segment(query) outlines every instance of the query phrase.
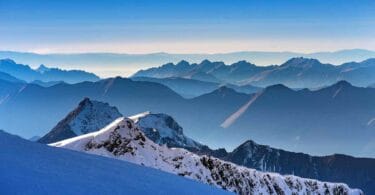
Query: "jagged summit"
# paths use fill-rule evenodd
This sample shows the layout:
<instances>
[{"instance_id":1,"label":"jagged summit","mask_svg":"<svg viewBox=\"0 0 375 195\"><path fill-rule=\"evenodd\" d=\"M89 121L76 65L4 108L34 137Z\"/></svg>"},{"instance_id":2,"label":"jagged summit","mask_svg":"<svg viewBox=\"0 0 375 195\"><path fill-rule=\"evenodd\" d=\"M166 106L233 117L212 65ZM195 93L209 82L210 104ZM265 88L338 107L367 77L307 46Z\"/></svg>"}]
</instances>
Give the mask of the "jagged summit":
<instances>
[{"instance_id":1,"label":"jagged summit","mask_svg":"<svg viewBox=\"0 0 375 195\"><path fill-rule=\"evenodd\" d=\"M62 120L48 133L39 140L39 142L44 143L50 143L58 141L80 135L99 130L117 118L122 116L119 112L116 107L113 107L106 103L90 100L89 98L85 98L79 103L78 107L71 112Z\"/></svg>"},{"instance_id":2,"label":"jagged summit","mask_svg":"<svg viewBox=\"0 0 375 195\"><path fill-rule=\"evenodd\" d=\"M154 142L161 145L166 145L169 147L176 147L183 148L191 150L200 150L203 146L203 145L185 136L183 132L183 128L170 116L162 113L154 114L150 112L146 112L130 117L140 129L144 132L146 136Z\"/></svg>"}]
</instances>

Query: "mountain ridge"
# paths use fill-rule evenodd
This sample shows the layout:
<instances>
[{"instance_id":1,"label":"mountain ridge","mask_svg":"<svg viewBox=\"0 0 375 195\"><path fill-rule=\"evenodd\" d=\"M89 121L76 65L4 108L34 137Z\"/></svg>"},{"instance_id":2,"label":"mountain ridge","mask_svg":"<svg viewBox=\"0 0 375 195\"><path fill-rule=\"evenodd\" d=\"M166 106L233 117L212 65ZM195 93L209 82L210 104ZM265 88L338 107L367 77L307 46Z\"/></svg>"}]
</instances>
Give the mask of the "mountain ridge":
<instances>
[{"instance_id":1,"label":"mountain ridge","mask_svg":"<svg viewBox=\"0 0 375 195\"><path fill-rule=\"evenodd\" d=\"M335 184L300 178L293 176L283 176L273 173L263 173L237 166L233 164L213 158L204 156L198 156L181 149L170 149L157 145L147 138L138 128L131 119L124 118L120 118L101 130L91 133L55 143L50 146L67 148L68 149L100 155L127 161L155 168L216 186L239 194L260 193L278 194L281 193L326 193L333 194L338 192L352 194L362 194L362 191L348 188L346 184ZM302 189L297 185L303 185Z\"/></svg>"},{"instance_id":2,"label":"mountain ridge","mask_svg":"<svg viewBox=\"0 0 375 195\"><path fill-rule=\"evenodd\" d=\"M47 82L52 81L62 81L70 83L76 83L84 81L96 81L100 79L99 77L92 73L87 72L80 70L64 70L56 68L48 68L44 65L40 65L38 69L32 69L29 65L18 64L14 61L10 59L0 59L0 72L6 73L24 81L31 82L35 80L39 80Z\"/></svg>"},{"instance_id":3,"label":"mountain ridge","mask_svg":"<svg viewBox=\"0 0 375 195\"><path fill-rule=\"evenodd\" d=\"M273 52L251 51L246 51L210 54L177 54L162 52L146 54L130 54L108 53L54 54L40 54L27 52L5 51L0 51L0 58L11 58L22 63L27 63L35 67L41 64L60 64L62 68L84 69L88 71L97 73L100 77L111 77L118 76L119 74L127 76L133 74L135 69L141 69L148 68L171 62L176 63L182 60L186 60L194 63L198 63L205 59L213 61L223 61L226 63L234 63L240 59L248 61L263 66L273 64L280 64L293 57L301 57L315 58L325 63L340 64L350 61L362 61L368 58L375 58L375 51L359 49L351 49L349 50L344 50L310 53L286 52ZM97 69L106 65L106 71Z\"/></svg>"},{"instance_id":4,"label":"mountain ridge","mask_svg":"<svg viewBox=\"0 0 375 195\"><path fill-rule=\"evenodd\" d=\"M271 147L271 146L259 144L252 140L247 140L228 153L225 149L212 149L184 135L183 129L173 117L162 113L154 114L149 112L145 112L129 117L134 123L144 134L148 138L155 143L160 145L164 145L170 148L182 148L197 154L211 156L243 166L261 171L277 172L283 174L290 174L304 177L333 182L343 182L355 187L362 189L366 193L372 194L375 190L372 186L375 186L373 181L375 181L372 175L375 175L375 169L371 166L375 164L375 159L365 158L355 158L351 156L340 154L334 154L326 156L314 156L303 153L292 152L285 150ZM350 169L343 171L345 167ZM62 141L61 139L55 141ZM99 129L93 130L98 131Z\"/></svg>"},{"instance_id":5,"label":"mountain ridge","mask_svg":"<svg viewBox=\"0 0 375 195\"><path fill-rule=\"evenodd\" d=\"M194 63L186 65L187 69L179 70L176 65L172 63L168 63L168 69L163 66L156 67L139 71L131 76L134 77L141 77L166 78L170 77L193 78L197 80L236 84L241 85L248 84L260 87L264 87L276 84L283 84L293 88L315 88L330 85L340 80L347 80L356 85L363 86L367 86L375 81L375 58L370 58L358 63L350 62L339 65L325 64L316 59L300 57L293 57L280 65L258 66L243 60L227 65L222 62L213 62L206 60L199 63ZM366 76L360 76L364 74Z\"/></svg>"}]
</instances>

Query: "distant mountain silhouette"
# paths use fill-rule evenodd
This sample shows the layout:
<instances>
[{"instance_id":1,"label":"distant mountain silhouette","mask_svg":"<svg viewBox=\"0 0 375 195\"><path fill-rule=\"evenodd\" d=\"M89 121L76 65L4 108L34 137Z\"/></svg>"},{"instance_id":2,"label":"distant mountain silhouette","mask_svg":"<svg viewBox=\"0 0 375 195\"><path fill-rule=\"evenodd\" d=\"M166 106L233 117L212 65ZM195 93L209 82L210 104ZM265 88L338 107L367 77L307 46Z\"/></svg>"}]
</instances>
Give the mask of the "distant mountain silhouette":
<instances>
[{"instance_id":1,"label":"distant mountain silhouette","mask_svg":"<svg viewBox=\"0 0 375 195\"><path fill-rule=\"evenodd\" d=\"M0 58L11 58L18 62L26 63L35 67L41 64L58 65L61 67L72 67L73 64L75 69L81 69L96 73L99 75L109 76L128 75L134 72L128 72L142 68L147 68L157 66L171 62L176 63L182 60L186 60L192 63L198 63L206 59L213 61L222 61L228 64L234 63L241 59L262 66L273 64L280 64L291 58L296 57L314 58L324 63L339 64L351 61L359 62L371 58L375 58L375 51L359 49L350 49L331 52L302 53L290 52L273 52L251 51L243 51L227 53L213 54L175 54L162 52L146 54L129 54L107 53L90 53L68 54L41 54L22 52L0 51ZM107 71L115 68L116 71Z\"/></svg>"},{"instance_id":2,"label":"distant mountain silhouette","mask_svg":"<svg viewBox=\"0 0 375 195\"><path fill-rule=\"evenodd\" d=\"M12 60L8 59L0 60L0 72L6 73L24 81L31 82L35 80L40 80L45 82L54 81L63 81L69 83L76 83L84 81L96 81L100 78L94 74L79 70L63 70L56 68L48 68L42 65L37 69L35 70L26 65L18 64Z\"/></svg>"},{"instance_id":3,"label":"distant mountain silhouette","mask_svg":"<svg viewBox=\"0 0 375 195\"><path fill-rule=\"evenodd\" d=\"M197 80L218 82L225 83L231 83L239 85L249 84L264 87L280 83L292 88L317 88L333 84L341 80L346 80L357 86L367 86L375 82L375 58L366 60L358 63L356 62L347 63L337 66L330 64L324 64L315 59L298 57L300 58L292 58L278 66L257 66L245 61L240 61L227 66L222 62L212 62L205 60L198 64L187 64L186 60L183 63L185 68L181 69L179 65L181 62L175 65L170 63L159 67L139 71L132 76L134 77L146 77L163 78L170 77L193 78Z\"/></svg>"},{"instance_id":4,"label":"distant mountain silhouette","mask_svg":"<svg viewBox=\"0 0 375 195\"><path fill-rule=\"evenodd\" d=\"M161 78L143 77L132 77L131 80L138 81L146 81L159 83L164 85L170 88L184 97L189 98L196 97L204 94L209 93L223 86L231 88L239 92L246 93L251 94L249 93L254 93L261 90L262 88L251 86L253 85L247 85L241 86L229 84L223 84L198 80L184 78L176 77Z\"/></svg>"}]
</instances>

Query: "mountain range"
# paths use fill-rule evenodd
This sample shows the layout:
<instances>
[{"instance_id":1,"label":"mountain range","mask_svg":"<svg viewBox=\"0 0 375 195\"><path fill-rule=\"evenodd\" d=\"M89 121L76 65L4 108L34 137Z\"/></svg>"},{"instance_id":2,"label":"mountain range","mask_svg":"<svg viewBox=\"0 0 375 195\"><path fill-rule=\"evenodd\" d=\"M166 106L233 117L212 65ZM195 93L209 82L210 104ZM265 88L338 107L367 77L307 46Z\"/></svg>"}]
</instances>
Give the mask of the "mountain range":
<instances>
[{"instance_id":1,"label":"mountain range","mask_svg":"<svg viewBox=\"0 0 375 195\"><path fill-rule=\"evenodd\" d=\"M14 82L15 81L22 80L28 82L32 82L36 80L45 82L56 81L63 81L69 83L76 83L86 81L96 81L100 79L99 77L92 73L90 73L80 70L63 70L56 68L49 68L41 64L37 69L31 69L29 65L18 64L12 60L8 59L2 59L0 62L0 77L1 79ZM15 78L8 78L1 76L5 74L10 75Z\"/></svg>"},{"instance_id":2,"label":"mountain range","mask_svg":"<svg viewBox=\"0 0 375 195\"><path fill-rule=\"evenodd\" d=\"M374 159L366 158L356 158L349 156L337 154L322 157L318 156L312 156L302 153L295 153L258 144L251 140L246 141L231 152L221 149L214 150L184 135L182 127L171 116L164 114L155 114L146 112L129 117L134 123L145 135L149 139L155 143L161 145L165 145L170 148L183 148L200 155L206 155L211 156L240 165L262 171L277 172L283 174L289 174L296 175L301 177L317 179L322 181L339 182L343 182L349 184L350 186L362 189L365 193L370 194L375 193L375 178ZM62 124L81 124L75 128L82 129L87 129L88 126L86 121L99 121L104 117L96 114L96 110L107 110L112 112L105 112L108 114L118 116L118 111L107 104L97 102L86 98L71 112L64 119L59 122L57 126L62 126ZM59 131L54 128L47 135L39 141L46 141L45 137L59 137L59 139L50 140L48 143L55 141L61 141L67 138L72 138L76 136L70 133L70 128L66 128ZM88 127L95 127L87 131L80 133L83 134L97 131L101 128L96 128L94 124ZM84 115L71 115L78 112L87 113ZM109 124L111 123L106 117L102 119ZM71 136L63 137L57 135L69 135Z\"/></svg>"},{"instance_id":3,"label":"mountain range","mask_svg":"<svg viewBox=\"0 0 375 195\"><path fill-rule=\"evenodd\" d=\"M3 151L0 154L0 181L2 194L114 194L154 194L158 192L162 194L230 194L225 191L171 174L166 173L159 170L149 168L118 160L71 151L32 142L10 134L0 130L0 147Z\"/></svg>"},{"instance_id":4,"label":"mountain range","mask_svg":"<svg viewBox=\"0 0 375 195\"><path fill-rule=\"evenodd\" d=\"M132 77L140 77L163 78L175 77L192 79L196 80L220 83L229 83L239 85L250 85L262 87L278 84L283 84L292 88L318 88L333 84L341 80L345 80L357 86L361 86L366 87L375 82L375 57L361 62L353 62L345 63L340 65L324 64L315 59L298 57L300 58L291 58L281 65L261 66L257 66L246 61L241 61L228 65L223 62L212 62L206 59L200 63L193 63L191 64L186 61L182 61L176 64L170 63L157 67L138 71Z\"/></svg>"},{"instance_id":5,"label":"mountain range","mask_svg":"<svg viewBox=\"0 0 375 195\"><path fill-rule=\"evenodd\" d=\"M258 142L293 151L304 151L312 154L325 155L335 153L341 153L359 156L374 157L374 142L375 90L371 88L362 88L353 86L343 81L328 87L317 90L293 90L281 85L268 87L256 94L249 94L239 93L227 87L222 87L210 93L190 99L186 99L163 85L150 82L134 81L117 77L94 82L86 82L75 84L62 83L49 87L43 87L33 84L1 82L2 89L0 95L0 120L1 128L28 138L37 135L43 135L71 110L85 97L109 103L117 107L123 115L130 116L148 110L154 112L166 113L175 117L187 130L186 134L198 141L206 144L214 148L223 147L231 149L250 138ZM38 110L38 115L30 114L29 110ZM20 124L17 118L22 118L25 122Z\"/></svg>"},{"instance_id":6,"label":"mountain range","mask_svg":"<svg viewBox=\"0 0 375 195\"><path fill-rule=\"evenodd\" d=\"M265 173L243 167L211 157L205 156L199 156L183 149L174 148L170 148L156 144L145 136L135 123L129 118L122 117L117 119L101 130L72 138L51 144L51 146L60 147L82 152L104 156L158 169L195 180L230 191L240 194L305 194L309 193L318 194L334 194L338 193L349 194L363 194L362 190L350 189L347 185L343 184L323 182L301 178L294 176L284 176L274 173Z\"/></svg>"},{"instance_id":7,"label":"mountain range","mask_svg":"<svg viewBox=\"0 0 375 195\"><path fill-rule=\"evenodd\" d=\"M186 60L195 63L197 63L207 59L211 61L222 61L229 64L235 63L240 59L245 60L263 66L274 64L280 64L294 57L304 57L317 59L324 63L339 64L351 61L359 62L371 58L375 58L375 51L359 49L350 49L330 52L303 53L289 52L275 52L253 51L244 51L228 53L212 54L183 54L161 53L139 54L98 53L63 54L41 54L22 52L0 51L0 58L10 58L22 63L31 64L34 68L42 64L53 65L58 64L60 68L73 69L81 69L93 72L102 77L127 76L134 74L135 71L156 66L170 62L176 63L182 60Z\"/></svg>"}]
</instances>

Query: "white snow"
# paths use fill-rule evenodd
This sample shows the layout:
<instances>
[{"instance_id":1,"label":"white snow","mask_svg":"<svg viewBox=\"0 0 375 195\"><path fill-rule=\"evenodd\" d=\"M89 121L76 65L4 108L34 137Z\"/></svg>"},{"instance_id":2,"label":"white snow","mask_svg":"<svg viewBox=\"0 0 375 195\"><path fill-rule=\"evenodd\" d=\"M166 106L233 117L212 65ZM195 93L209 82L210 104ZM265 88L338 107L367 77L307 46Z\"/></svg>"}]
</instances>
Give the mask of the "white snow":
<instances>
[{"instance_id":1,"label":"white snow","mask_svg":"<svg viewBox=\"0 0 375 195\"><path fill-rule=\"evenodd\" d=\"M52 147L32 142L0 131L0 147L2 151L0 153L0 194L52 194L56 195L63 194L144 194L148 195L161 194L184 194L188 195L193 194L228 194L228 192L193 181L157 170L118 160ZM77 141L82 139L74 139Z\"/></svg>"},{"instance_id":2,"label":"white snow","mask_svg":"<svg viewBox=\"0 0 375 195\"><path fill-rule=\"evenodd\" d=\"M121 117L99 131L58 142L50 145L88 153L122 160L158 169L203 182L221 188L241 194L293 194L363 194L361 190L351 189L345 184L322 182L315 180L302 178L294 176L284 176L274 173L266 173L243 167L211 157L203 156L199 156L183 149L173 148L169 148L157 144L148 139L131 119Z\"/></svg>"}]
</instances>

